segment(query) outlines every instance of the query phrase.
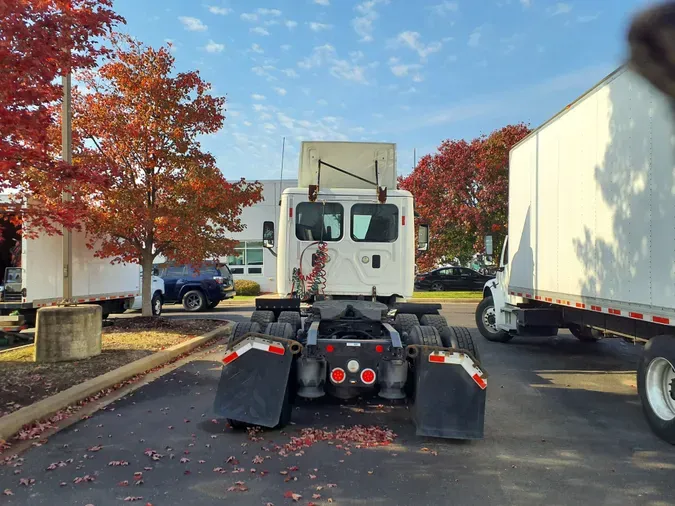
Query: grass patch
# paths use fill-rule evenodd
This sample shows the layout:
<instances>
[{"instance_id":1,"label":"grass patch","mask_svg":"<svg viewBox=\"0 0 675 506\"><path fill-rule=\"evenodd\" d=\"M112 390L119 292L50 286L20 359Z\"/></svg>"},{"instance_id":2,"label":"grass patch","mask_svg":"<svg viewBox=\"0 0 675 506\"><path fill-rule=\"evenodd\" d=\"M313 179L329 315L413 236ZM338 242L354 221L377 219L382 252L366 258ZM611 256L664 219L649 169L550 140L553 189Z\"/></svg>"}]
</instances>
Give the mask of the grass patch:
<instances>
[{"instance_id":1,"label":"grass patch","mask_svg":"<svg viewBox=\"0 0 675 506\"><path fill-rule=\"evenodd\" d=\"M417 291L413 293L413 298L425 299L426 298L435 298L458 299L482 299L482 292L466 291L435 291L425 292L421 291L419 292Z\"/></svg>"},{"instance_id":2,"label":"grass patch","mask_svg":"<svg viewBox=\"0 0 675 506\"><path fill-rule=\"evenodd\" d=\"M137 317L138 318L116 319L114 325L103 329L101 355L85 360L45 364L37 364L33 362L34 346L25 347L0 354L0 417L78 384L161 350L174 346L225 324L225 322L216 320L172 320Z\"/></svg>"}]
</instances>

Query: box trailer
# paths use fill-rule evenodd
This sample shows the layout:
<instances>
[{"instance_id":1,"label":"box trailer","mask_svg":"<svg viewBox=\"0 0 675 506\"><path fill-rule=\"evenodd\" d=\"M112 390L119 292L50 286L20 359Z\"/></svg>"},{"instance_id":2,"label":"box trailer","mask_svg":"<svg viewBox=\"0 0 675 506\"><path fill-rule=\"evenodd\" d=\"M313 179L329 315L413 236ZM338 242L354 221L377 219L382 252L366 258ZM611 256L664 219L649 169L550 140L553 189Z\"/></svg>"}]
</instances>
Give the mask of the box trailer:
<instances>
[{"instance_id":1,"label":"box trailer","mask_svg":"<svg viewBox=\"0 0 675 506\"><path fill-rule=\"evenodd\" d=\"M0 273L2 280L0 295L0 315L22 314L28 326L34 323L37 310L42 307L57 305L63 300L63 281L62 236L41 234L34 238L27 238L20 229L9 221L10 216L5 215L0 225L2 229L2 240L0 244ZM95 250L87 248L86 231L72 232L72 286L73 300L78 303L95 303L102 306L104 318L113 313L121 313L132 306L136 297L140 297L140 266L136 264L111 264L110 259L95 258Z\"/></svg>"},{"instance_id":2,"label":"box trailer","mask_svg":"<svg viewBox=\"0 0 675 506\"><path fill-rule=\"evenodd\" d=\"M516 335L555 335L560 328L567 328L580 340L592 342L606 334L647 342L638 372L638 390L647 419L655 432L662 438L675 444L675 119L670 100L640 76L622 66L515 146L510 153L508 237L502 252L500 273L484 287L484 298L475 315L481 333L489 340L506 342Z\"/></svg>"}]
</instances>

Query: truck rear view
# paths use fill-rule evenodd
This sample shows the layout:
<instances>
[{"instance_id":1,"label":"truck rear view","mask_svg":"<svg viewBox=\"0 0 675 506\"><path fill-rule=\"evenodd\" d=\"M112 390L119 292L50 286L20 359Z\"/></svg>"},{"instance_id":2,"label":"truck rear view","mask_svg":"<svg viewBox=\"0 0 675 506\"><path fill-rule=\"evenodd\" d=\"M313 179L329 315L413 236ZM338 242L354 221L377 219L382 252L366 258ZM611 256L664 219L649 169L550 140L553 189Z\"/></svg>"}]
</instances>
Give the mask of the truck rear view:
<instances>
[{"instance_id":1,"label":"truck rear view","mask_svg":"<svg viewBox=\"0 0 675 506\"><path fill-rule=\"evenodd\" d=\"M479 354L467 329L451 326L439 312L439 305L405 303L413 291L415 252L415 228L412 194L396 189L396 150L393 144L305 142L301 151L298 188L287 189L282 196L278 232L271 221L265 224L262 237L267 248L276 248L279 291L277 299L259 298L250 322L237 323L232 333L214 406L216 413L229 419L233 427L251 424L273 427L288 423L295 398L313 400L327 395L343 399L374 395L386 400L411 400L418 434L461 439L477 439L483 436L487 375L480 363ZM421 225L421 244L428 231Z\"/></svg>"},{"instance_id":2,"label":"truck rear view","mask_svg":"<svg viewBox=\"0 0 675 506\"><path fill-rule=\"evenodd\" d=\"M475 318L482 334L489 340L506 342L516 335L554 336L560 328L567 328L580 340L592 343L607 334L647 342L638 373L638 388L645 414L653 430L664 439L675 444L675 274L675 120L670 100L629 69L620 68L523 140L511 150L509 173L509 240L502 253L502 270L495 281L488 282Z\"/></svg>"}]
</instances>

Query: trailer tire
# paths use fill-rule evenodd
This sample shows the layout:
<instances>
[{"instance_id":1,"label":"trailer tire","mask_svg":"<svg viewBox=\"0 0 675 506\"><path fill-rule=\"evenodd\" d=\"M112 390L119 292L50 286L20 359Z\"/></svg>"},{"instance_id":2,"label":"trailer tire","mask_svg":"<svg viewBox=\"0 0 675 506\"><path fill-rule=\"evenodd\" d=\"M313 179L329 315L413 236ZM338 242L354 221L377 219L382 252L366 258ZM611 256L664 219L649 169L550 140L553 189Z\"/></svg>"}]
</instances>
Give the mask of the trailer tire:
<instances>
[{"instance_id":1,"label":"trailer tire","mask_svg":"<svg viewBox=\"0 0 675 506\"><path fill-rule=\"evenodd\" d=\"M448 347L452 347L451 342L454 340L457 344L457 349L469 352L479 363L481 360L479 350L472 338L469 328L463 327L451 327L446 328L448 329L439 333L444 346Z\"/></svg>"},{"instance_id":2,"label":"trailer tire","mask_svg":"<svg viewBox=\"0 0 675 506\"><path fill-rule=\"evenodd\" d=\"M476 310L475 317L476 324L479 331L484 338L493 342L500 342L504 343L510 341L514 336L502 330L498 330L494 324L491 324L496 316L495 313L493 297L490 296L483 299L479 304Z\"/></svg>"},{"instance_id":3,"label":"trailer tire","mask_svg":"<svg viewBox=\"0 0 675 506\"><path fill-rule=\"evenodd\" d=\"M595 342L599 341L602 337L601 332L586 326L582 326L577 324L569 324L568 328L571 334L578 339L583 342Z\"/></svg>"},{"instance_id":4,"label":"trailer tire","mask_svg":"<svg viewBox=\"0 0 675 506\"><path fill-rule=\"evenodd\" d=\"M199 312L204 310L207 306L207 300L204 294L201 290L191 290L184 294L182 299L182 303L185 310L189 312Z\"/></svg>"},{"instance_id":5,"label":"trailer tire","mask_svg":"<svg viewBox=\"0 0 675 506\"><path fill-rule=\"evenodd\" d=\"M293 339L295 335L293 328L290 323L280 322L275 322L267 325L265 329L264 334L275 337L283 338L288 339Z\"/></svg>"},{"instance_id":6,"label":"trailer tire","mask_svg":"<svg viewBox=\"0 0 675 506\"><path fill-rule=\"evenodd\" d=\"M425 314L420 319L420 324L423 326L431 326L436 328L440 332L445 328L449 327L448 323L445 317L441 315Z\"/></svg>"},{"instance_id":7,"label":"trailer tire","mask_svg":"<svg viewBox=\"0 0 675 506\"><path fill-rule=\"evenodd\" d=\"M417 316L414 314L409 314L403 313L401 314L397 314L394 321L394 326L401 336L405 333L409 333L411 329L415 326L421 326Z\"/></svg>"},{"instance_id":8,"label":"trailer tire","mask_svg":"<svg viewBox=\"0 0 675 506\"><path fill-rule=\"evenodd\" d=\"M250 320L259 324L262 329L266 328L268 324L275 322L275 315L273 311L257 310L252 313Z\"/></svg>"},{"instance_id":9,"label":"trailer tire","mask_svg":"<svg viewBox=\"0 0 675 506\"><path fill-rule=\"evenodd\" d=\"M421 345L443 347L443 345L438 331L435 327L429 326L423 326L417 325L412 327L408 333L408 344L412 344Z\"/></svg>"},{"instance_id":10,"label":"trailer tire","mask_svg":"<svg viewBox=\"0 0 675 506\"><path fill-rule=\"evenodd\" d=\"M675 336L667 335L660 335L650 339L645 346L643 354L638 365L637 380L638 391L646 418L654 433L666 442L675 445Z\"/></svg>"},{"instance_id":11,"label":"trailer tire","mask_svg":"<svg viewBox=\"0 0 675 506\"><path fill-rule=\"evenodd\" d=\"M233 328L229 342L235 341L240 338L249 333L262 333L262 330L260 326L257 322L237 322Z\"/></svg>"},{"instance_id":12,"label":"trailer tire","mask_svg":"<svg viewBox=\"0 0 675 506\"><path fill-rule=\"evenodd\" d=\"M293 328L295 332L301 328L302 324L300 313L292 311L282 311L279 315L277 322L282 323L289 323Z\"/></svg>"}]
</instances>

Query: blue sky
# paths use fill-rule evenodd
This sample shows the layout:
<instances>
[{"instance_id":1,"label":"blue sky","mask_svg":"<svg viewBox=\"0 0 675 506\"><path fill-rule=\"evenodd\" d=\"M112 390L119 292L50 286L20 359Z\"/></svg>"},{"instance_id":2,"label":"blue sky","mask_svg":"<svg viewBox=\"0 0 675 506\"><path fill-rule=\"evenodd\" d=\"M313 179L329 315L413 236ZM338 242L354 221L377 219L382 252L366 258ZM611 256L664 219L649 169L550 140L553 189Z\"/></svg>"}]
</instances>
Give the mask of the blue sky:
<instances>
[{"instance_id":1,"label":"blue sky","mask_svg":"<svg viewBox=\"0 0 675 506\"><path fill-rule=\"evenodd\" d=\"M209 0L202 3L183 0L116 0L115 9L127 19L126 31L153 47L172 41L178 70L196 69L213 85L214 93L227 96L227 121L221 132L203 139L203 146L214 154L227 178L267 179L279 177L282 137L286 136L285 179L297 175L298 151L302 139L397 142L399 174L407 174L412 168L414 147L419 156L431 152L444 139L471 138L520 120L536 127L621 64L626 53L625 32L630 15L646 4L645 0L581 0L560 2L548 0Z\"/></svg>"}]
</instances>

